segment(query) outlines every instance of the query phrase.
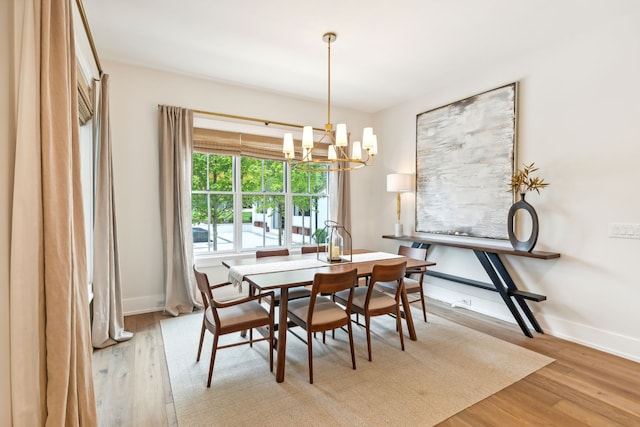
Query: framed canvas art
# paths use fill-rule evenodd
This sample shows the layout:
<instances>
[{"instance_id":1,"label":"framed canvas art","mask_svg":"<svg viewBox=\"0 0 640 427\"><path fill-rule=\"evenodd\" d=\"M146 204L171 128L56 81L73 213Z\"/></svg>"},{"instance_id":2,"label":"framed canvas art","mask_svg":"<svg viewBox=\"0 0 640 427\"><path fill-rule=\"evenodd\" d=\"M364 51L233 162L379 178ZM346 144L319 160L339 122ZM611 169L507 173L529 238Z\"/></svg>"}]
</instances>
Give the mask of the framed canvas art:
<instances>
[{"instance_id":1,"label":"framed canvas art","mask_svg":"<svg viewBox=\"0 0 640 427\"><path fill-rule=\"evenodd\" d=\"M517 84L515 82L417 115L416 132L416 231L430 233L500 239L508 239L507 228L508 211L513 202L513 195L508 184L514 171L517 115Z\"/></svg>"}]
</instances>

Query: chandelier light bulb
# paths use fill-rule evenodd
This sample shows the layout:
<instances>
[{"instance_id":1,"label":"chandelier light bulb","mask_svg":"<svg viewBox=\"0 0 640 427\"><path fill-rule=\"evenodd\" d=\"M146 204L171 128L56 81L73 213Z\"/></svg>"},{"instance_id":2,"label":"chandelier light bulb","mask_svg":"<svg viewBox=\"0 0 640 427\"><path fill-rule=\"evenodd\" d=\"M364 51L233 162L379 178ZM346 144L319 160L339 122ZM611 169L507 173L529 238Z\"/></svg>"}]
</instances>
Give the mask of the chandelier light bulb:
<instances>
[{"instance_id":1,"label":"chandelier light bulb","mask_svg":"<svg viewBox=\"0 0 640 427\"><path fill-rule=\"evenodd\" d=\"M378 151L377 146L377 137L375 134L371 136L371 143L372 145L370 149L368 150L369 154L369 155L374 156L376 155Z\"/></svg>"},{"instance_id":2,"label":"chandelier light bulb","mask_svg":"<svg viewBox=\"0 0 640 427\"><path fill-rule=\"evenodd\" d=\"M336 149L334 145L329 145L328 150L328 159L331 160L337 160L337 156Z\"/></svg>"},{"instance_id":3,"label":"chandelier light bulb","mask_svg":"<svg viewBox=\"0 0 640 427\"><path fill-rule=\"evenodd\" d=\"M352 152L352 158L356 160L361 160L362 156L362 153L360 141L356 141L353 143Z\"/></svg>"},{"instance_id":4,"label":"chandelier light bulb","mask_svg":"<svg viewBox=\"0 0 640 427\"><path fill-rule=\"evenodd\" d=\"M302 147L308 149L312 149L313 147L313 130L312 126L304 126L303 128Z\"/></svg>"},{"instance_id":5,"label":"chandelier light bulb","mask_svg":"<svg viewBox=\"0 0 640 427\"><path fill-rule=\"evenodd\" d=\"M365 127L363 130L362 148L369 150L372 146L372 141L373 129L370 127Z\"/></svg>"},{"instance_id":6,"label":"chandelier light bulb","mask_svg":"<svg viewBox=\"0 0 640 427\"><path fill-rule=\"evenodd\" d=\"M336 134L336 143L335 145L339 147L346 147L348 142L347 141L347 131L346 124L342 123L337 125Z\"/></svg>"},{"instance_id":7,"label":"chandelier light bulb","mask_svg":"<svg viewBox=\"0 0 640 427\"><path fill-rule=\"evenodd\" d=\"M283 148L283 152L287 158L293 158L294 148L293 134L291 133L285 133L284 135Z\"/></svg>"}]
</instances>

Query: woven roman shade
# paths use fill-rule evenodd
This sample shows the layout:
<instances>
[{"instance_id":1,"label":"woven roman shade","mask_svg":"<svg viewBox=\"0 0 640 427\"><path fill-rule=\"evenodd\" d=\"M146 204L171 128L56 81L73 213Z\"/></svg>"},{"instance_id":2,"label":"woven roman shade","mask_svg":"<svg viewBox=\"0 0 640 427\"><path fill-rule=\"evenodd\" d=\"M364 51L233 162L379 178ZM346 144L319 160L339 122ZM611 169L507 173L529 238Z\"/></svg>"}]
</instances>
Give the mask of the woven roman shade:
<instances>
[{"instance_id":1,"label":"woven roman shade","mask_svg":"<svg viewBox=\"0 0 640 427\"><path fill-rule=\"evenodd\" d=\"M93 90L89 87L85 81L79 66L77 68L77 80L78 104L79 120L82 125L86 124L94 115L93 97Z\"/></svg>"},{"instance_id":2,"label":"woven roman shade","mask_svg":"<svg viewBox=\"0 0 640 427\"><path fill-rule=\"evenodd\" d=\"M284 161L284 155L282 149L282 138L235 132L194 127L193 138L193 147L194 151L212 154L235 155L271 160L279 160ZM313 153L314 157L320 159L326 159L327 155L327 150L324 145L323 147L314 148ZM296 148L296 159L301 159L302 153L301 143L298 139L295 144Z\"/></svg>"}]
</instances>

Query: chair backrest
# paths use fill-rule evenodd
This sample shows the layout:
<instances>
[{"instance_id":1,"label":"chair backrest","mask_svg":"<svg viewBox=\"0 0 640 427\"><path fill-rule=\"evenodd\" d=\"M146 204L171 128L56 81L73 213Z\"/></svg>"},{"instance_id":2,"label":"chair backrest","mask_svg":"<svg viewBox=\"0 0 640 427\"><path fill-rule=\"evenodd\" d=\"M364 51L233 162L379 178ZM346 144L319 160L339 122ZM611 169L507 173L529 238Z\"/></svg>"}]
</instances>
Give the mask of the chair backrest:
<instances>
[{"instance_id":1,"label":"chair backrest","mask_svg":"<svg viewBox=\"0 0 640 427\"><path fill-rule=\"evenodd\" d=\"M289 254L289 250L285 248L284 249L264 250L260 250L256 251L256 258L259 258L275 256L288 256Z\"/></svg>"},{"instance_id":2,"label":"chair backrest","mask_svg":"<svg viewBox=\"0 0 640 427\"><path fill-rule=\"evenodd\" d=\"M212 291L211 291L207 275L201 272L196 269L194 264L193 268L196 279L197 285L202 297L205 308L205 311L210 305L210 301L212 298Z\"/></svg>"},{"instance_id":3,"label":"chair backrest","mask_svg":"<svg viewBox=\"0 0 640 427\"><path fill-rule=\"evenodd\" d=\"M353 290L357 283L357 269L353 269L345 272L335 273L315 273L311 293L311 298L309 308L309 315L308 322L311 323L311 317L313 313L316 297L321 294L331 294L342 291L347 289L351 289L347 302L346 311L350 314L353 297Z\"/></svg>"},{"instance_id":4,"label":"chair backrest","mask_svg":"<svg viewBox=\"0 0 640 427\"><path fill-rule=\"evenodd\" d=\"M321 246L305 246L301 247L301 253L304 254L311 253L326 252L327 250L326 244Z\"/></svg>"},{"instance_id":5,"label":"chair backrest","mask_svg":"<svg viewBox=\"0 0 640 427\"><path fill-rule=\"evenodd\" d=\"M193 269L195 274L197 284L203 300L205 310L211 309L215 327L220 328L220 319L217 310L224 305L216 301L213 296L212 288L208 279L208 277L205 273L198 271L194 265ZM214 285L213 287L231 284L225 282L224 284Z\"/></svg>"},{"instance_id":6,"label":"chair backrest","mask_svg":"<svg viewBox=\"0 0 640 427\"><path fill-rule=\"evenodd\" d=\"M398 301L401 294L403 282L406 270L406 261L395 264L376 264L373 266L371 280L370 280L366 303L368 305L369 300L376 282L387 282L396 281L398 284L395 297Z\"/></svg>"},{"instance_id":7,"label":"chair backrest","mask_svg":"<svg viewBox=\"0 0 640 427\"><path fill-rule=\"evenodd\" d=\"M427 248L419 248L407 246L400 245L398 249L398 255L407 256L405 257L421 260L426 260L427 256Z\"/></svg>"}]
</instances>

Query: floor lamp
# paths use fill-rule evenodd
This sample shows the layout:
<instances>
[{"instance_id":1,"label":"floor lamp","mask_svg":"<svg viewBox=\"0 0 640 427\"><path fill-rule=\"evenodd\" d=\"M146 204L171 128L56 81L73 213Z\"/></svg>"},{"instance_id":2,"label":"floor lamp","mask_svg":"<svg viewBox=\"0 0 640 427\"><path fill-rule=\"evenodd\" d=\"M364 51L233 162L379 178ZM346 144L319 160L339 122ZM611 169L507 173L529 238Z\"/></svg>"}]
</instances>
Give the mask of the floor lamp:
<instances>
[{"instance_id":1,"label":"floor lamp","mask_svg":"<svg viewBox=\"0 0 640 427\"><path fill-rule=\"evenodd\" d=\"M401 215L401 193L411 191L411 187L412 175L408 174L389 174L387 177L387 192L397 192L397 221L395 225L395 236L403 236L403 226L400 221Z\"/></svg>"}]
</instances>

